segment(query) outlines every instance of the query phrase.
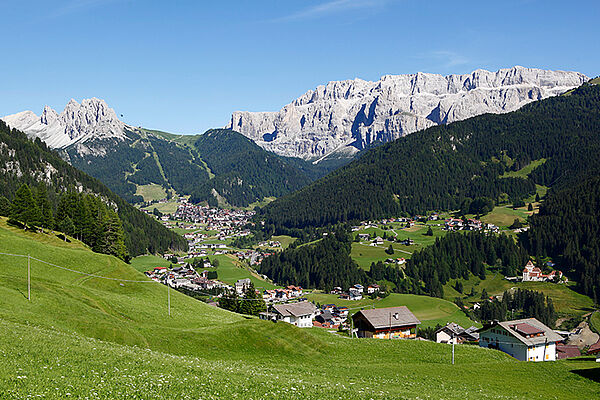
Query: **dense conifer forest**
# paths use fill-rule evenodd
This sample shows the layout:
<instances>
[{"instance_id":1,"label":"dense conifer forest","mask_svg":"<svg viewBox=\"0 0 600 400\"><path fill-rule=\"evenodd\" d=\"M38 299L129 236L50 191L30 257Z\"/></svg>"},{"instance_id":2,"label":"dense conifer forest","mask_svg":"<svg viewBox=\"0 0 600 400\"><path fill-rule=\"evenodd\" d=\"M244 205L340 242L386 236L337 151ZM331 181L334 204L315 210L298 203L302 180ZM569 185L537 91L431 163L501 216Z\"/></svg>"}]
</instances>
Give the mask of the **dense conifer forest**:
<instances>
[{"instance_id":1,"label":"dense conifer forest","mask_svg":"<svg viewBox=\"0 0 600 400\"><path fill-rule=\"evenodd\" d=\"M213 188L233 206L244 206L267 197L278 197L301 188L311 182L308 176L297 168L286 162L280 157L264 150L249 139L234 131L223 129L214 129L200 135L194 143L194 148L207 165L215 177L202 186L190 190L192 202L205 201L216 205L216 199L211 192Z\"/></svg>"},{"instance_id":2,"label":"dense conifer forest","mask_svg":"<svg viewBox=\"0 0 600 400\"><path fill-rule=\"evenodd\" d=\"M594 299L596 304L600 299L600 175L595 175L583 180L578 184L568 188L550 191L541 205L539 213L529 218L531 229L521 235L520 240L532 255L549 256L557 263L557 268L572 275L578 283L580 291Z\"/></svg>"},{"instance_id":3,"label":"dense conifer forest","mask_svg":"<svg viewBox=\"0 0 600 400\"><path fill-rule=\"evenodd\" d=\"M38 226L38 222L46 228L65 229L88 244L96 250L124 257L124 250L120 246L120 224L124 235L122 239L129 254L133 256L150 252L165 252L171 249L187 249L187 243L182 237L167 229L151 217L136 209L111 191L97 180L76 169L61 159L57 153L51 150L39 139L32 141L22 132L10 129L4 122L0 121L0 209L5 209L4 214L17 220L27 218L26 223ZM116 235L110 241L116 244L113 248L104 242L113 231ZM34 207L27 191L36 199ZM44 218L40 221L36 220L38 211ZM103 230L104 237L99 236L98 228ZM73 228L68 222L67 216L73 223ZM15 200L18 207L13 207Z\"/></svg>"},{"instance_id":4,"label":"dense conifer forest","mask_svg":"<svg viewBox=\"0 0 600 400\"><path fill-rule=\"evenodd\" d=\"M63 155L74 166L102 181L119 195L131 203L138 203L143 200L136 192L136 185L157 184L183 195L191 195L191 202L206 202L216 206L218 202L215 192L230 205L244 207L268 197L277 197L297 190L311 182L314 177L324 175L323 168L314 168L307 162L280 157L261 148L249 139L234 131L222 129L210 130L201 135L189 136L178 143L178 136L156 131L126 129L127 141L95 139L94 145L110 149L99 155L92 151L81 153L76 145L61 151Z\"/></svg>"},{"instance_id":5,"label":"dense conifer forest","mask_svg":"<svg viewBox=\"0 0 600 400\"><path fill-rule=\"evenodd\" d=\"M527 252L507 236L488 235L476 232L466 233L452 233L436 240L435 244L413 253L404 270L395 264L372 263L368 271L362 270L350 256L351 246L351 235L343 229L330 233L316 242L292 247L264 259L259 268L259 272L270 277L276 282L283 285L297 284L303 287L330 290L338 285L345 289L357 283L364 284L378 283L385 286L387 290L403 293L425 294L443 298L443 285L452 279L469 278L470 274L478 275L481 279L485 279L486 265L497 267L507 274L512 275L528 261Z\"/></svg>"},{"instance_id":6,"label":"dense conifer forest","mask_svg":"<svg viewBox=\"0 0 600 400\"><path fill-rule=\"evenodd\" d=\"M535 184L560 187L566 187L600 166L600 86L584 85L565 96L559 96L529 104L516 111L501 115L488 114L443 126L436 126L365 152L360 158L295 193L281 198L264 207L261 218L276 229L322 226L344 221L373 219L405 213L423 213L429 210L457 210L467 200L486 197L495 201L518 201L535 193ZM543 158L547 160L527 177L501 177L504 173Z\"/></svg>"}]
</instances>

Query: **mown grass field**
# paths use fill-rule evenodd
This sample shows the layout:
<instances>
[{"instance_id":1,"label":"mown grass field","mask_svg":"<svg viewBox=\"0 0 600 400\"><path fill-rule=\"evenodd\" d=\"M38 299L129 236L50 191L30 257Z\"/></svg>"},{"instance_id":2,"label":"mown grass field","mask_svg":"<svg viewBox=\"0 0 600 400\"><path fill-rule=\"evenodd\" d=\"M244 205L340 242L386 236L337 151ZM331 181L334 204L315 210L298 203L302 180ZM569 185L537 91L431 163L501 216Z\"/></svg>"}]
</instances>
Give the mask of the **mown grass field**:
<instances>
[{"instance_id":1,"label":"mown grass field","mask_svg":"<svg viewBox=\"0 0 600 400\"><path fill-rule=\"evenodd\" d=\"M143 207L142 209L150 211L153 211L155 207L159 211L164 214L171 214L176 212L178 207L178 203L174 200L170 200L164 203L156 203L151 205L147 207Z\"/></svg>"},{"instance_id":2,"label":"mown grass field","mask_svg":"<svg viewBox=\"0 0 600 400\"><path fill-rule=\"evenodd\" d=\"M382 299L372 300L368 298L364 298L361 300L340 300L337 295L317 292L313 292L305 296L311 301L322 305L327 304L335 304L339 306L344 306L349 307L351 315L363 308L381 308L403 306L407 306L422 323L422 327L436 326L436 324L444 325L448 322L455 322L466 328L473 325L478 326L482 326L471 320L454 304L449 301L437 298L407 294L400 294L394 293Z\"/></svg>"},{"instance_id":3,"label":"mown grass field","mask_svg":"<svg viewBox=\"0 0 600 400\"><path fill-rule=\"evenodd\" d=\"M545 158L535 160L530 163L524 167L516 171L509 171L504 173L501 177L504 178L527 178L532 171L538 167L546 162Z\"/></svg>"},{"instance_id":4,"label":"mown grass field","mask_svg":"<svg viewBox=\"0 0 600 400\"><path fill-rule=\"evenodd\" d=\"M160 200L165 198L167 194L163 187L159 185L155 184L150 184L146 185L137 185L137 189L135 194L143 197L144 201Z\"/></svg>"},{"instance_id":5,"label":"mown grass field","mask_svg":"<svg viewBox=\"0 0 600 400\"><path fill-rule=\"evenodd\" d=\"M353 233L355 237L359 234L365 233L372 234L383 238L384 231L388 237L397 235L400 240L404 240L408 238L414 240L414 245L406 246L399 243L385 240L383 246L376 247L370 245L370 241L352 242L351 258L362 268L368 270L372 262L384 261L389 258L402 258L409 259L412 253L432 244L435 242L436 238L442 237L448 233L441 229L444 221L433 221L426 224L418 224L409 228L405 228L398 224L383 225L382 227L390 228L392 229L372 228L362 229ZM387 254L385 251L391 243L395 252L391 255ZM433 236L424 235L430 226L433 232Z\"/></svg>"},{"instance_id":6,"label":"mown grass field","mask_svg":"<svg viewBox=\"0 0 600 400\"><path fill-rule=\"evenodd\" d=\"M242 263L234 256L229 254L225 255L209 256L210 260L215 259L219 260L219 265L216 270L218 274L218 280L222 281L231 285L234 285L237 280L241 279L250 278L256 288L273 289L279 287L263 279L259 275L254 274L244 267Z\"/></svg>"},{"instance_id":7,"label":"mown grass field","mask_svg":"<svg viewBox=\"0 0 600 400\"><path fill-rule=\"evenodd\" d=\"M130 265L138 271L142 272L154 269L156 267L160 267L160 266L168 268L171 264L169 261L164 259L164 258L152 255L144 255L133 258Z\"/></svg>"},{"instance_id":8,"label":"mown grass field","mask_svg":"<svg viewBox=\"0 0 600 400\"><path fill-rule=\"evenodd\" d=\"M463 294L458 293L454 288L456 281L455 279L444 285L444 298L451 300L457 297L463 297L465 302L475 302L480 301L480 297L484 287L490 296L502 294L503 292L512 288L519 288L539 291L552 298L556 311L561 314L567 316L580 316L593 310L593 301L588 297L578 293L571 289L569 285L546 282L512 282L504 279L502 274L496 273L488 272L485 280L480 280L478 277L471 275L469 280L461 280L463 283ZM476 295L470 297L466 295L470 293L472 287L476 290Z\"/></svg>"},{"instance_id":9,"label":"mown grass field","mask_svg":"<svg viewBox=\"0 0 600 400\"><path fill-rule=\"evenodd\" d=\"M299 329L284 323L274 323L245 317L212 307L176 292L171 292L171 317L166 312L166 287L149 281L132 267L112 257L93 253L78 243L65 243L53 237L23 232L6 226L3 219L0 223L0 252L27 254L67 267L112 278L141 280L145 283L118 282L84 276L32 262L32 301L26 299L26 271L24 259L0 256L0 399L39 397L49 399L79 398L110 399L200 398L205 399L343 399L448 398L569 399L596 398L600 397L600 384L586 377L598 377L599 367L592 359L538 364L518 362L501 352L470 346L456 346L456 365L450 365L451 346L429 342L346 339L321 329Z\"/></svg>"}]
</instances>

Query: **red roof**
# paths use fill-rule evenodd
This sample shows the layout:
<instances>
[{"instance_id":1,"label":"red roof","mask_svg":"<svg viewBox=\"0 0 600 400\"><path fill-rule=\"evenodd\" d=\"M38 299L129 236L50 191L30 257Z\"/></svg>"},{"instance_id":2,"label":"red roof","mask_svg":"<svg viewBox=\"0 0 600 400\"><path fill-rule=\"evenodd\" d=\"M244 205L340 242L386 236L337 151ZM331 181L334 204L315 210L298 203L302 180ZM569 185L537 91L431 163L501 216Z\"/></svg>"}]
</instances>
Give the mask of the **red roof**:
<instances>
[{"instance_id":1,"label":"red roof","mask_svg":"<svg viewBox=\"0 0 600 400\"><path fill-rule=\"evenodd\" d=\"M600 338L595 344L591 345L589 349L588 350L588 354L595 354L599 352L600 352Z\"/></svg>"},{"instance_id":2,"label":"red roof","mask_svg":"<svg viewBox=\"0 0 600 400\"><path fill-rule=\"evenodd\" d=\"M558 359L563 359L568 358L577 357L581 355L580 351L578 347L574 345L570 345L558 344L556 345L557 355Z\"/></svg>"},{"instance_id":3,"label":"red roof","mask_svg":"<svg viewBox=\"0 0 600 400\"><path fill-rule=\"evenodd\" d=\"M526 323L521 323L511 326L512 329L525 336L529 335L533 335L541 333L545 333L544 332L543 330L533 326Z\"/></svg>"},{"instance_id":4,"label":"red roof","mask_svg":"<svg viewBox=\"0 0 600 400\"><path fill-rule=\"evenodd\" d=\"M165 270L168 268L164 267L155 267L154 270Z\"/></svg>"}]
</instances>

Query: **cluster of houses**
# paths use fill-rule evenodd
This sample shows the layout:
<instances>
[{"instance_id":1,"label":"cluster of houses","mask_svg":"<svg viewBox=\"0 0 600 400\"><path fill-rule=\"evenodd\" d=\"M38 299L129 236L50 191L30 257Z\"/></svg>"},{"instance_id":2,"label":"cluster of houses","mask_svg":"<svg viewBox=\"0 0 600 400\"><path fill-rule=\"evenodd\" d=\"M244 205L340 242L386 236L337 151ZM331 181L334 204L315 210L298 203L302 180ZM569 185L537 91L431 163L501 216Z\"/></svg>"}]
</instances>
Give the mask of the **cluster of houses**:
<instances>
[{"instance_id":1,"label":"cluster of houses","mask_svg":"<svg viewBox=\"0 0 600 400\"><path fill-rule=\"evenodd\" d=\"M182 266L178 265L170 269L160 266L145 272L147 276L156 281L174 288L181 288L193 291L199 291L208 290L216 288L232 289L230 286L222 282L215 280L208 279L208 270L203 270L200 274L190 266Z\"/></svg>"},{"instance_id":2,"label":"cluster of houses","mask_svg":"<svg viewBox=\"0 0 600 400\"><path fill-rule=\"evenodd\" d=\"M253 249L251 250L245 250L236 252L235 255L239 260L248 260L251 265L259 265L264 258L274 254L274 251L269 251L258 249Z\"/></svg>"},{"instance_id":3,"label":"cluster of houses","mask_svg":"<svg viewBox=\"0 0 600 400\"><path fill-rule=\"evenodd\" d=\"M345 300L362 300L365 290L364 286L360 284L356 284L344 291L341 287L335 287L331 290L330 294L338 295L340 299ZM368 294L372 294L380 291L380 286L376 284L372 284L367 287L366 292Z\"/></svg>"},{"instance_id":4,"label":"cluster of houses","mask_svg":"<svg viewBox=\"0 0 600 400\"><path fill-rule=\"evenodd\" d=\"M450 231L466 230L471 231L483 231L490 232L499 233L500 229L498 226L491 224L487 224L475 219L470 219L464 220L455 218L445 219L444 225L444 229Z\"/></svg>"},{"instance_id":5,"label":"cluster of houses","mask_svg":"<svg viewBox=\"0 0 600 400\"><path fill-rule=\"evenodd\" d=\"M285 302L289 300L297 299L303 295L303 289L299 286L290 285L285 288L281 289L268 289L263 291L262 295L265 302L270 303Z\"/></svg>"},{"instance_id":6,"label":"cluster of houses","mask_svg":"<svg viewBox=\"0 0 600 400\"><path fill-rule=\"evenodd\" d=\"M192 204L183 199L180 203L176 212L172 215L172 219L202 224L205 225L207 230L215 230L220 232L224 235L232 234L236 228L240 228L246 225L254 215L255 211L243 210L233 210L217 208Z\"/></svg>"}]
</instances>

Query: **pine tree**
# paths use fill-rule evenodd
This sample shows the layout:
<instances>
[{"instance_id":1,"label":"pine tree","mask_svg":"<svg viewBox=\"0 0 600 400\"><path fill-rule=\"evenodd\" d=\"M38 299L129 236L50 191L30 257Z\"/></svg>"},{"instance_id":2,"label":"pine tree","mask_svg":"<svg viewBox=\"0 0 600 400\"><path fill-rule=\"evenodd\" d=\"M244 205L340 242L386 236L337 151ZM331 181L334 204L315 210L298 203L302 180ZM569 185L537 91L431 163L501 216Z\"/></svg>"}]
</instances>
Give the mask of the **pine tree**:
<instances>
[{"instance_id":1,"label":"pine tree","mask_svg":"<svg viewBox=\"0 0 600 400\"><path fill-rule=\"evenodd\" d=\"M57 223L57 229L67 235L73 236L75 232L75 226L73 223L72 219L69 217L65 217Z\"/></svg>"},{"instance_id":2,"label":"pine tree","mask_svg":"<svg viewBox=\"0 0 600 400\"><path fill-rule=\"evenodd\" d=\"M45 184L42 181L37 187L35 199L38 206L40 210L40 224L42 228L50 229L50 230L54 228L54 222L53 211L52 206L48 197L47 189Z\"/></svg>"},{"instance_id":3,"label":"pine tree","mask_svg":"<svg viewBox=\"0 0 600 400\"><path fill-rule=\"evenodd\" d=\"M394 250L392 245L390 244L388 248L385 251L387 254L392 255L394 254Z\"/></svg>"},{"instance_id":4,"label":"pine tree","mask_svg":"<svg viewBox=\"0 0 600 400\"><path fill-rule=\"evenodd\" d=\"M481 299L484 300L489 298L489 296L487 290L484 288L482 291L481 295Z\"/></svg>"},{"instance_id":5,"label":"pine tree","mask_svg":"<svg viewBox=\"0 0 600 400\"><path fill-rule=\"evenodd\" d=\"M10 201L5 197L4 196L0 196L0 216L2 216L6 217L10 216L12 205Z\"/></svg>"},{"instance_id":6,"label":"pine tree","mask_svg":"<svg viewBox=\"0 0 600 400\"><path fill-rule=\"evenodd\" d=\"M39 209L35 201L32 193L27 184L23 184L16 192L11 211L11 218L26 224L35 226L40 224L41 214Z\"/></svg>"},{"instance_id":7,"label":"pine tree","mask_svg":"<svg viewBox=\"0 0 600 400\"><path fill-rule=\"evenodd\" d=\"M431 227L432 226L430 226L427 231L425 235L428 236L433 236L433 231Z\"/></svg>"},{"instance_id":8,"label":"pine tree","mask_svg":"<svg viewBox=\"0 0 600 400\"><path fill-rule=\"evenodd\" d=\"M532 203L529 203L528 206L528 211L533 211L533 207Z\"/></svg>"},{"instance_id":9,"label":"pine tree","mask_svg":"<svg viewBox=\"0 0 600 400\"><path fill-rule=\"evenodd\" d=\"M124 242L124 234L120 219L114 210L108 210L104 216L101 231L102 238L101 241L101 251L106 254L110 254L122 259L125 259L127 255L127 251Z\"/></svg>"}]
</instances>

